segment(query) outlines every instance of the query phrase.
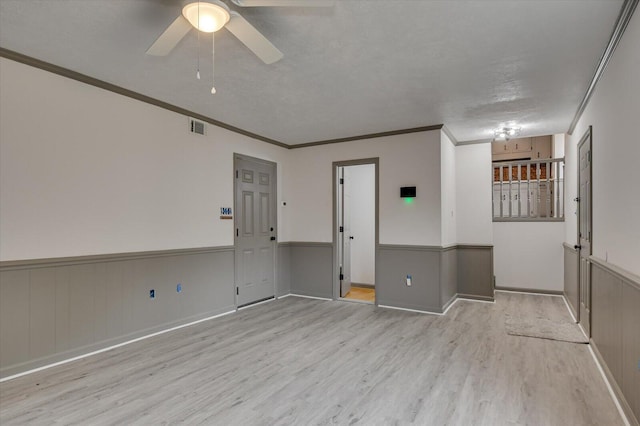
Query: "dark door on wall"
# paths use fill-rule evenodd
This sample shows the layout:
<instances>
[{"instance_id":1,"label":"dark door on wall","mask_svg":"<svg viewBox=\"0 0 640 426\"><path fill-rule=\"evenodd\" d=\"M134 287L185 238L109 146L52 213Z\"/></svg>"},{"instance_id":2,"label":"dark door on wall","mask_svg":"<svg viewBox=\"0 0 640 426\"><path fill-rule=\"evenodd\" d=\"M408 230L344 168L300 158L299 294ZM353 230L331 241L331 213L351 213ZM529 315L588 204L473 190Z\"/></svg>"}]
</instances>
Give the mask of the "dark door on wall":
<instances>
[{"instance_id":1,"label":"dark door on wall","mask_svg":"<svg viewBox=\"0 0 640 426\"><path fill-rule=\"evenodd\" d=\"M591 267L589 258L591 254L592 228L592 195L591 179L592 173L591 166L592 162L591 139L591 127L587 132L580 142L578 148L578 157L579 161L578 176L578 236L579 266L578 274L579 290L579 322L590 337L591 282Z\"/></svg>"},{"instance_id":2,"label":"dark door on wall","mask_svg":"<svg viewBox=\"0 0 640 426\"><path fill-rule=\"evenodd\" d=\"M235 155L234 159L235 171L235 255L236 305L242 306L274 297L275 293L275 258L276 236L276 164L245 156Z\"/></svg>"}]
</instances>

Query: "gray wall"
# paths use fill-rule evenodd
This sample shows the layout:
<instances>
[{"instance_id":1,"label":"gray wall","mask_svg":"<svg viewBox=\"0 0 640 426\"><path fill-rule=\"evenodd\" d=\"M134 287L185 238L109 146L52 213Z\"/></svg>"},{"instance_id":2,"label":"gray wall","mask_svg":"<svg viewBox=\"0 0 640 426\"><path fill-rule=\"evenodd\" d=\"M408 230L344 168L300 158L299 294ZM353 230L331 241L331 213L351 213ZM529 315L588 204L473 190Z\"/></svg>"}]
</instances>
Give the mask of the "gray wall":
<instances>
[{"instance_id":1,"label":"gray wall","mask_svg":"<svg viewBox=\"0 0 640 426\"><path fill-rule=\"evenodd\" d=\"M158 331L235 309L234 280L234 247L209 248L10 262L3 262L0 267L0 378L103 348ZM395 246L384 245L379 248L377 294L379 304L441 313L459 295L490 299L493 295L492 283L488 276L492 270L491 247L455 247ZM331 243L292 242L278 244L277 295L294 294L332 298L333 247ZM404 284L407 273L412 275L413 284L410 288ZM155 289L155 299L149 297L149 289ZM182 284L182 291L178 293L175 286Z\"/></svg>"},{"instance_id":2,"label":"gray wall","mask_svg":"<svg viewBox=\"0 0 640 426\"><path fill-rule=\"evenodd\" d=\"M564 288L563 293L575 317L578 318L579 304L579 288L578 275L579 253L571 246L565 243L563 244L564 250Z\"/></svg>"},{"instance_id":3,"label":"gray wall","mask_svg":"<svg viewBox=\"0 0 640 426\"><path fill-rule=\"evenodd\" d=\"M458 291L458 254L455 246L453 247L445 248L441 253L440 263L441 279L440 288L441 290L440 305L444 310L451 303L454 301Z\"/></svg>"},{"instance_id":4,"label":"gray wall","mask_svg":"<svg viewBox=\"0 0 640 426\"><path fill-rule=\"evenodd\" d=\"M308 296L328 298L333 298L332 284L333 276L333 247L331 243L308 242L291 242L287 243L290 251L290 273L291 293Z\"/></svg>"},{"instance_id":5,"label":"gray wall","mask_svg":"<svg viewBox=\"0 0 640 426\"><path fill-rule=\"evenodd\" d=\"M436 312L442 312L440 285L440 261L441 251L440 247L421 246L385 245L379 245L379 255L376 267L377 272L376 293L377 303L381 305ZM412 276L412 285L408 287L405 283L407 274Z\"/></svg>"},{"instance_id":6,"label":"gray wall","mask_svg":"<svg viewBox=\"0 0 640 426\"><path fill-rule=\"evenodd\" d=\"M90 256L78 258L11 262L3 262L0 269L0 376L6 376L92 351L168 328L234 309L234 253L232 247L125 254L114 256ZM149 289L155 289L155 299L149 297ZM179 282L183 287L179 294L175 288Z\"/></svg>"},{"instance_id":7,"label":"gray wall","mask_svg":"<svg viewBox=\"0 0 640 426\"><path fill-rule=\"evenodd\" d=\"M605 369L616 392L624 397L622 405L628 413L633 413L636 419L640 419L640 277L634 275L602 260L592 256L591 260L592 276L592 291L591 322L592 344L597 354L606 365Z\"/></svg>"},{"instance_id":8,"label":"gray wall","mask_svg":"<svg viewBox=\"0 0 640 426\"><path fill-rule=\"evenodd\" d=\"M458 245L444 248L429 246L379 245L378 280L376 288L378 304L441 313L457 296L488 300L493 300L493 265L492 246ZM408 287L405 283L406 275L412 275L412 286Z\"/></svg>"},{"instance_id":9,"label":"gray wall","mask_svg":"<svg viewBox=\"0 0 640 426\"><path fill-rule=\"evenodd\" d=\"M456 246L457 256L458 286L457 288L458 296L474 298L482 300L494 300L494 274L493 247L486 245L466 245L460 244Z\"/></svg>"},{"instance_id":10,"label":"gray wall","mask_svg":"<svg viewBox=\"0 0 640 426\"><path fill-rule=\"evenodd\" d=\"M291 247L289 243L278 243L277 250L277 255L278 263L276 273L277 273L276 282L276 296L280 297L291 293Z\"/></svg>"}]
</instances>

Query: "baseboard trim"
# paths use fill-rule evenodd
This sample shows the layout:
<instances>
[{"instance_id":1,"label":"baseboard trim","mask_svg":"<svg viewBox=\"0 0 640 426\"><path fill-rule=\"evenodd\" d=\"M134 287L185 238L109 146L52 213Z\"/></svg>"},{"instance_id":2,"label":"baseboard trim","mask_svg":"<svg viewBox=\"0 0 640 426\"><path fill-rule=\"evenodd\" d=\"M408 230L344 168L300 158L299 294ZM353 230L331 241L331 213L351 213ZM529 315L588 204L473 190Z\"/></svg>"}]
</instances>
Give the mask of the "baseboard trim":
<instances>
[{"instance_id":1,"label":"baseboard trim","mask_svg":"<svg viewBox=\"0 0 640 426\"><path fill-rule=\"evenodd\" d=\"M475 296L461 295L459 295L457 299L458 300L472 302L479 303L483 303L494 304L496 303L495 299L490 299L492 300L486 299L482 299Z\"/></svg>"},{"instance_id":2,"label":"baseboard trim","mask_svg":"<svg viewBox=\"0 0 640 426\"><path fill-rule=\"evenodd\" d=\"M605 361L600 353L594 340L590 338L588 347L597 367L603 378L610 394L620 414L622 419L627 426L640 426L638 419L635 416L615 380Z\"/></svg>"},{"instance_id":3,"label":"baseboard trim","mask_svg":"<svg viewBox=\"0 0 640 426\"><path fill-rule=\"evenodd\" d=\"M474 301L479 302L487 302L492 303L496 302L494 297L469 294L458 293L457 297L459 298L457 299L462 299Z\"/></svg>"},{"instance_id":4,"label":"baseboard trim","mask_svg":"<svg viewBox=\"0 0 640 426\"><path fill-rule=\"evenodd\" d=\"M9 367L7 371L25 368L29 368L31 364L34 367L24 371L0 378L0 383L14 379L51 368L95 355L114 349L160 335L194 325L237 312L236 307L226 307L217 311L219 313L208 313L206 317L150 333L122 342L104 347L78 355L73 356L56 361L53 360L61 356L65 356L68 354L60 354L45 358L41 358L27 363ZM47 362L47 358L51 358L50 363L36 367L35 365L45 362Z\"/></svg>"},{"instance_id":5,"label":"baseboard trim","mask_svg":"<svg viewBox=\"0 0 640 426\"><path fill-rule=\"evenodd\" d=\"M290 293L288 296L304 298L320 300L331 301L334 299L323 297L313 296L305 295L294 293Z\"/></svg>"},{"instance_id":6,"label":"baseboard trim","mask_svg":"<svg viewBox=\"0 0 640 426\"><path fill-rule=\"evenodd\" d=\"M275 298L279 300L281 299L289 297L293 296L292 295L291 293L286 293L286 294L279 296L278 296Z\"/></svg>"},{"instance_id":7,"label":"baseboard trim","mask_svg":"<svg viewBox=\"0 0 640 426\"><path fill-rule=\"evenodd\" d=\"M445 315L449 309L453 306L458 299L458 294L456 293L445 303L442 309L443 309L443 315Z\"/></svg>"},{"instance_id":8,"label":"baseboard trim","mask_svg":"<svg viewBox=\"0 0 640 426\"><path fill-rule=\"evenodd\" d=\"M562 298L573 321L573 322L577 324L578 322L574 313L566 297L567 296L563 294Z\"/></svg>"},{"instance_id":9,"label":"baseboard trim","mask_svg":"<svg viewBox=\"0 0 640 426\"><path fill-rule=\"evenodd\" d=\"M433 315L442 316L445 314L431 311L422 310L407 308L393 306L387 305L377 305L379 308L397 310L411 312L425 314Z\"/></svg>"},{"instance_id":10,"label":"baseboard trim","mask_svg":"<svg viewBox=\"0 0 640 426\"><path fill-rule=\"evenodd\" d=\"M543 290L524 288L504 287L500 286L496 286L495 289L496 292L504 292L525 294L536 295L550 296L557 297L564 297L563 291L547 290Z\"/></svg>"}]
</instances>

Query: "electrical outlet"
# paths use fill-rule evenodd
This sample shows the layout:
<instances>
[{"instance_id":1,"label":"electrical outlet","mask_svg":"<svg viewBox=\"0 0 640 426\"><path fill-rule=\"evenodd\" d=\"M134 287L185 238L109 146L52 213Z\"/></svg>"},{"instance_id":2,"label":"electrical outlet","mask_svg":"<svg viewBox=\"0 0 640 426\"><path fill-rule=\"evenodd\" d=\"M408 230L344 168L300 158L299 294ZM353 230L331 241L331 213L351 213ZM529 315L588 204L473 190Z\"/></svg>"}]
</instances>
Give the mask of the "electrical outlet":
<instances>
[{"instance_id":1,"label":"electrical outlet","mask_svg":"<svg viewBox=\"0 0 640 426\"><path fill-rule=\"evenodd\" d=\"M176 292L179 293L182 291L182 287L181 283L178 283L176 287Z\"/></svg>"},{"instance_id":2,"label":"electrical outlet","mask_svg":"<svg viewBox=\"0 0 640 426\"><path fill-rule=\"evenodd\" d=\"M407 275L406 278L406 286L411 286L412 284L412 277L411 275Z\"/></svg>"},{"instance_id":3,"label":"electrical outlet","mask_svg":"<svg viewBox=\"0 0 640 426\"><path fill-rule=\"evenodd\" d=\"M149 297L152 299L156 298L155 297L155 290L153 289L152 288L149 292Z\"/></svg>"}]
</instances>

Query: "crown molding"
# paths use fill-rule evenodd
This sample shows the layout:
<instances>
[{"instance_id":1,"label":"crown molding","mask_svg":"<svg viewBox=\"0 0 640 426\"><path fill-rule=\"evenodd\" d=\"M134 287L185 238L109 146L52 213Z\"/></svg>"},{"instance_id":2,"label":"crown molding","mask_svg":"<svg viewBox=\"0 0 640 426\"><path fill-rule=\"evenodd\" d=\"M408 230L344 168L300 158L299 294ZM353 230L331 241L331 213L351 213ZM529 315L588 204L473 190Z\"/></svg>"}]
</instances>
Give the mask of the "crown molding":
<instances>
[{"instance_id":1,"label":"crown molding","mask_svg":"<svg viewBox=\"0 0 640 426\"><path fill-rule=\"evenodd\" d=\"M454 146L456 146L460 143L458 141L448 128L447 126L443 124L442 127L442 132L446 134L446 135L450 140Z\"/></svg>"},{"instance_id":2,"label":"crown molding","mask_svg":"<svg viewBox=\"0 0 640 426\"><path fill-rule=\"evenodd\" d=\"M354 136L334 139L317 141L293 145L289 145L290 149L295 149L315 146L322 145L339 143L370 139L397 135L421 132L439 130L443 128L444 124L435 125L412 128L395 130Z\"/></svg>"},{"instance_id":3,"label":"crown molding","mask_svg":"<svg viewBox=\"0 0 640 426\"><path fill-rule=\"evenodd\" d=\"M66 68L47 62L4 48L0 47L0 56L8 59L65 77L124 96L149 104L214 125L233 132L265 142L285 148L289 148L289 145L283 143L245 130L186 109L177 106L142 94Z\"/></svg>"},{"instance_id":4,"label":"crown molding","mask_svg":"<svg viewBox=\"0 0 640 426\"><path fill-rule=\"evenodd\" d=\"M298 144L288 144L234 126L195 112L122 87L48 62L7 49L0 47L0 56L7 59L49 72L105 90L174 112L178 114L193 118L207 123L251 138L287 149L294 149L369 139L405 134L437 130L443 130L456 146L457 141L448 129L442 124L433 125L353 136L327 140L322 140Z\"/></svg>"},{"instance_id":5,"label":"crown molding","mask_svg":"<svg viewBox=\"0 0 640 426\"><path fill-rule=\"evenodd\" d=\"M617 47L638 4L639 0L625 0L623 4L615 25L613 32L600 60L586 92L579 106L567 132L571 136L577 124L588 104L590 99L594 92L597 84L603 74Z\"/></svg>"}]
</instances>

